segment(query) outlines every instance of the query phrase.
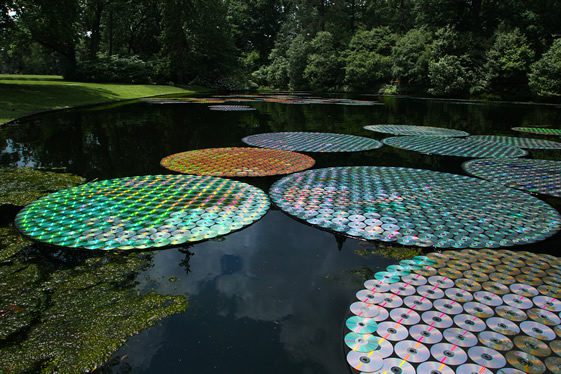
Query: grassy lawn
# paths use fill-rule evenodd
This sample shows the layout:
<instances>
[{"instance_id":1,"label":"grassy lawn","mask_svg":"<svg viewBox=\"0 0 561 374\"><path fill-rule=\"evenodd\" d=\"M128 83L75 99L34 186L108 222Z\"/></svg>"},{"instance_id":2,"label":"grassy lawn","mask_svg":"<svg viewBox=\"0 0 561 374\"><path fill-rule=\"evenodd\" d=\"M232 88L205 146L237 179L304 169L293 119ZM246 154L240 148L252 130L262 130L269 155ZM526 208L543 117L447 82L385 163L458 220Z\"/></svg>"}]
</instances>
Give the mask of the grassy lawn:
<instances>
[{"instance_id":1,"label":"grassy lawn","mask_svg":"<svg viewBox=\"0 0 561 374\"><path fill-rule=\"evenodd\" d=\"M133 99L151 96L170 94L190 94L196 91L171 86L87 83L65 81L59 76L31 75L6 75L0 74L0 125L17 118L30 114L43 111L118 100Z\"/></svg>"}]
</instances>

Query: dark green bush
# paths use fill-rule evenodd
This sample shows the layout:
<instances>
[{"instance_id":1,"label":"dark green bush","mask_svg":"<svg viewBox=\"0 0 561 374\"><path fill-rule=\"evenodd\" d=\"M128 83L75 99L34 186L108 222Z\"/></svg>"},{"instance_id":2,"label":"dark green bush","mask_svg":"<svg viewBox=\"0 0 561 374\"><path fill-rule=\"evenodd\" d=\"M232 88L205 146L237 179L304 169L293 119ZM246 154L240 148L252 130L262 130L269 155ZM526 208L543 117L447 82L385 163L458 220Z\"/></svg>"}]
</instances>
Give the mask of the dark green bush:
<instances>
[{"instance_id":1,"label":"dark green bush","mask_svg":"<svg viewBox=\"0 0 561 374\"><path fill-rule=\"evenodd\" d=\"M111 56L99 56L94 60L79 61L77 69L77 79L82 81L101 82L136 83L151 83L156 80L153 64L142 60L136 56L124 57L115 55Z\"/></svg>"}]
</instances>

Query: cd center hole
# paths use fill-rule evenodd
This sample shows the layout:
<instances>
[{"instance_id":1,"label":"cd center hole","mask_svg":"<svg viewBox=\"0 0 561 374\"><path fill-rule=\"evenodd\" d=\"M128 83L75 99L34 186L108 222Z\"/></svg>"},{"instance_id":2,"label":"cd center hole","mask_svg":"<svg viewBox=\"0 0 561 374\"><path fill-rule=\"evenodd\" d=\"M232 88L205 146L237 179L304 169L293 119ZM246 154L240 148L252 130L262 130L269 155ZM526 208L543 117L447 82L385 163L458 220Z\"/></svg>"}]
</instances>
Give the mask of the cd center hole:
<instances>
[{"instance_id":1,"label":"cd center hole","mask_svg":"<svg viewBox=\"0 0 561 374\"><path fill-rule=\"evenodd\" d=\"M367 364L370 363L371 360L369 360L371 359L365 356L361 356L359 360L363 363Z\"/></svg>"},{"instance_id":2,"label":"cd center hole","mask_svg":"<svg viewBox=\"0 0 561 374\"><path fill-rule=\"evenodd\" d=\"M539 334L542 334L543 332L543 330L534 327L533 330L534 331Z\"/></svg>"},{"instance_id":3,"label":"cd center hole","mask_svg":"<svg viewBox=\"0 0 561 374\"><path fill-rule=\"evenodd\" d=\"M443 352L445 356L449 357L453 357L454 356L453 352L446 350Z\"/></svg>"},{"instance_id":4,"label":"cd center hole","mask_svg":"<svg viewBox=\"0 0 561 374\"><path fill-rule=\"evenodd\" d=\"M391 328L387 330L389 331L388 332L392 334L398 333L397 332L397 330L396 330L392 328Z\"/></svg>"},{"instance_id":5,"label":"cd center hole","mask_svg":"<svg viewBox=\"0 0 561 374\"><path fill-rule=\"evenodd\" d=\"M486 353L482 355L482 358L488 361L491 360L492 360L493 357Z\"/></svg>"},{"instance_id":6,"label":"cd center hole","mask_svg":"<svg viewBox=\"0 0 561 374\"><path fill-rule=\"evenodd\" d=\"M441 322L443 320L439 317L434 317L434 321L439 322Z\"/></svg>"}]
</instances>

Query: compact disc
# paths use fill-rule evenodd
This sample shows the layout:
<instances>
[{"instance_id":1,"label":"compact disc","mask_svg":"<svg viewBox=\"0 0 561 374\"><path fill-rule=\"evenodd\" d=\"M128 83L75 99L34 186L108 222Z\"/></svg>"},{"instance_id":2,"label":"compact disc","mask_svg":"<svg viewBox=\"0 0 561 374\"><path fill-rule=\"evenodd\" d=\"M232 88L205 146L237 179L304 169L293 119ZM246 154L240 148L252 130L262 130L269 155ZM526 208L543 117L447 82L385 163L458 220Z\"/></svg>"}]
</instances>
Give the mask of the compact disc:
<instances>
[{"instance_id":1,"label":"compact disc","mask_svg":"<svg viewBox=\"0 0 561 374\"><path fill-rule=\"evenodd\" d=\"M463 307L466 313L473 315L480 318L487 318L491 317L495 314L494 313L493 309L488 306L487 305L476 302L468 302L463 305Z\"/></svg>"},{"instance_id":2,"label":"compact disc","mask_svg":"<svg viewBox=\"0 0 561 374\"><path fill-rule=\"evenodd\" d=\"M417 293L422 296L426 297L430 299L439 299L443 297L444 297L444 291L437 287L432 285L425 285L423 286L418 286L417 289Z\"/></svg>"},{"instance_id":3,"label":"compact disc","mask_svg":"<svg viewBox=\"0 0 561 374\"><path fill-rule=\"evenodd\" d=\"M482 366L492 369L503 368L506 364L506 360L502 354L495 350L487 347L476 346L468 349L468 356L476 363Z\"/></svg>"},{"instance_id":4,"label":"compact disc","mask_svg":"<svg viewBox=\"0 0 561 374\"><path fill-rule=\"evenodd\" d=\"M347 328L352 331L358 333L364 334L368 333L372 333L376 331L378 324L374 319L369 318L365 318L357 316L352 316L346 320L346 324Z\"/></svg>"},{"instance_id":5,"label":"compact disc","mask_svg":"<svg viewBox=\"0 0 561 374\"><path fill-rule=\"evenodd\" d=\"M429 299L419 296L409 296L404 299L404 301L405 305L412 309L416 310L417 311L426 311L432 308L433 304L432 303Z\"/></svg>"},{"instance_id":6,"label":"compact disc","mask_svg":"<svg viewBox=\"0 0 561 374\"><path fill-rule=\"evenodd\" d=\"M525 333L530 336L538 339L547 341L554 340L556 336L555 332L547 326L537 322L529 321L525 321L520 324L521 330Z\"/></svg>"},{"instance_id":7,"label":"compact disc","mask_svg":"<svg viewBox=\"0 0 561 374\"><path fill-rule=\"evenodd\" d=\"M506 359L510 365L516 368L521 370L526 373L531 374L541 374L545 372L546 368L543 362L536 357L527 353L518 351L510 351L505 354Z\"/></svg>"},{"instance_id":8,"label":"compact disc","mask_svg":"<svg viewBox=\"0 0 561 374\"><path fill-rule=\"evenodd\" d=\"M433 285L443 289L448 288L450 288L454 286L454 281L451 279L446 277L440 276L432 276L428 278L428 282Z\"/></svg>"},{"instance_id":9,"label":"compact disc","mask_svg":"<svg viewBox=\"0 0 561 374\"><path fill-rule=\"evenodd\" d=\"M375 280L368 280L364 283L364 287L369 290L374 292L378 292L382 293L390 291L391 285L383 281Z\"/></svg>"},{"instance_id":10,"label":"compact disc","mask_svg":"<svg viewBox=\"0 0 561 374\"><path fill-rule=\"evenodd\" d=\"M383 281L390 284L393 283L398 282L400 279L399 274L393 272L381 271L374 274L374 277L376 280Z\"/></svg>"},{"instance_id":11,"label":"compact disc","mask_svg":"<svg viewBox=\"0 0 561 374\"><path fill-rule=\"evenodd\" d=\"M345 335L345 342L347 346L351 349L355 351L364 352L368 352L373 351L378 347L377 339L373 335L367 334L359 334L354 332L350 332Z\"/></svg>"},{"instance_id":12,"label":"compact disc","mask_svg":"<svg viewBox=\"0 0 561 374\"><path fill-rule=\"evenodd\" d=\"M525 312L517 308L512 307L507 305L501 305L495 309L497 315L503 318L510 320L510 321L519 322L526 320L528 318Z\"/></svg>"},{"instance_id":13,"label":"compact disc","mask_svg":"<svg viewBox=\"0 0 561 374\"><path fill-rule=\"evenodd\" d=\"M370 304L377 304L381 302L383 298L381 293L379 293L368 290L364 289L366 290L361 290L356 293L356 298L361 301Z\"/></svg>"},{"instance_id":14,"label":"compact disc","mask_svg":"<svg viewBox=\"0 0 561 374\"><path fill-rule=\"evenodd\" d=\"M391 322L387 321L389 322L384 322L380 323L377 330L377 334L382 338L392 341L401 341L406 339L408 335L407 329L402 325L395 322Z\"/></svg>"},{"instance_id":15,"label":"compact disc","mask_svg":"<svg viewBox=\"0 0 561 374\"><path fill-rule=\"evenodd\" d=\"M454 323L459 327L463 329L467 330L471 332L479 332L485 330L486 326L484 321L479 318L475 316L467 314L459 314L454 317Z\"/></svg>"},{"instance_id":16,"label":"compact disc","mask_svg":"<svg viewBox=\"0 0 561 374\"><path fill-rule=\"evenodd\" d=\"M548 285L539 285L541 286L537 286L537 288L542 295L551 297L560 298L561 298L561 289L557 287L555 287Z\"/></svg>"},{"instance_id":17,"label":"compact disc","mask_svg":"<svg viewBox=\"0 0 561 374\"><path fill-rule=\"evenodd\" d=\"M409 363L401 359L395 358L388 358L384 360L383 368L381 369L381 373L388 373L409 374L415 374L416 372L413 366Z\"/></svg>"},{"instance_id":18,"label":"compact disc","mask_svg":"<svg viewBox=\"0 0 561 374\"><path fill-rule=\"evenodd\" d=\"M508 336L515 335L519 334L520 328L516 324L509 320L502 318L497 317L493 317L486 320L487 325L490 329L494 331Z\"/></svg>"},{"instance_id":19,"label":"compact disc","mask_svg":"<svg viewBox=\"0 0 561 374\"><path fill-rule=\"evenodd\" d=\"M397 342L394 348L396 355L406 361L416 363L427 361L430 357L430 352L428 348L420 342L416 341L408 340Z\"/></svg>"},{"instance_id":20,"label":"compact disc","mask_svg":"<svg viewBox=\"0 0 561 374\"><path fill-rule=\"evenodd\" d=\"M414 325L420 322L421 317L417 312L412 309L406 308L397 308L390 311L390 316L392 320L403 325Z\"/></svg>"},{"instance_id":21,"label":"compact disc","mask_svg":"<svg viewBox=\"0 0 561 374\"><path fill-rule=\"evenodd\" d=\"M529 285L527 285L519 283L516 283L509 286L512 293L528 297L538 296L539 295L539 291L535 288Z\"/></svg>"},{"instance_id":22,"label":"compact disc","mask_svg":"<svg viewBox=\"0 0 561 374\"><path fill-rule=\"evenodd\" d=\"M443 331L443 336L449 343L457 345L461 347L472 347L477 345L478 341L477 337L472 333L466 330L458 328L450 328Z\"/></svg>"},{"instance_id":23,"label":"compact disc","mask_svg":"<svg viewBox=\"0 0 561 374\"><path fill-rule=\"evenodd\" d=\"M414 286L418 286L427 284L428 281L427 278L419 274L412 274L408 275L402 276L402 281L406 283L407 284Z\"/></svg>"},{"instance_id":24,"label":"compact disc","mask_svg":"<svg viewBox=\"0 0 561 374\"><path fill-rule=\"evenodd\" d=\"M479 283L481 283L489 280L489 276L483 273L477 272L472 270L468 270L463 272L464 277L470 279Z\"/></svg>"},{"instance_id":25,"label":"compact disc","mask_svg":"<svg viewBox=\"0 0 561 374\"><path fill-rule=\"evenodd\" d=\"M544 342L538 339L528 336L519 335L514 338L514 343L518 349L525 352L538 357L545 357L550 356L552 352L549 346Z\"/></svg>"},{"instance_id":26,"label":"compact disc","mask_svg":"<svg viewBox=\"0 0 561 374\"><path fill-rule=\"evenodd\" d=\"M439 343L432 346L430 350L432 355L434 359L440 362L445 364L454 366L464 364L467 360L467 355L465 351L457 346L452 344L446 343Z\"/></svg>"},{"instance_id":27,"label":"compact disc","mask_svg":"<svg viewBox=\"0 0 561 374\"><path fill-rule=\"evenodd\" d=\"M531 319L539 323L550 326L554 326L561 325L561 318L554 313L543 309L536 308L532 308L526 312Z\"/></svg>"},{"instance_id":28,"label":"compact disc","mask_svg":"<svg viewBox=\"0 0 561 374\"><path fill-rule=\"evenodd\" d=\"M357 370L368 373L375 372L383 368L383 359L379 357L373 352L366 353L354 351L351 350L347 355L347 361L351 367Z\"/></svg>"},{"instance_id":29,"label":"compact disc","mask_svg":"<svg viewBox=\"0 0 561 374\"><path fill-rule=\"evenodd\" d=\"M412 269L414 273L421 275L425 277L432 276L437 274L437 269L434 268L430 266L423 266L423 267Z\"/></svg>"},{"instance_id":30,"label":"compact disc","mask_svg":"<svg viewBox=\"0 0 561 374\"><path fill-rule=\"evenodd\" d=\"M550 345L551 350L559 356L561 356L561 340L556 340L549 343Z\"/></svg>"},{"instance_id":31,"label":"compact disc","mask_svg":"<svg viewBox=\"0 0 561 374\"><path fill-rule=\"evenodd\" d=\"M414 287L405 283L399 282L393 284L392 285L390 289L391 292L402 297L413 295L414 295L416 291Z\"/></svg>"},{"instance_id":32,"label":"compact disc","mask_svg":"<svg viewBox=\"0 0 561 374\"><path fill-rule=\"evenodd\" d=\"M444 313L435 311L428 311L423 313L421 317L424 322L430 326L432 326L443 329L451 327L453 324L452 318Z\"/></svg>"},{"instance_id":33,"label":"compact disc","mask_svg":"<svg viewBox=\"0 0 561 374\"><path fill-rule=\"evenodd\" d=\"M486 291L478 291L474 293L474 297L478 302L491 306L495 307L503 304L503 301L500 296L497 295L493 293Z\"/></svg>"},{"instance_id":34,"label":"compact disc","mask_svg":"<svg viewBox=\"0 0 561 374\"><path fill-rule=\"evenodd\" d=\"M491 331L484 331L479 333L478 337L480 342L484 345L490 348L501 351L507 351L511 350L514 346L513 342L509 338L502 334Z\"/></svg>"},{"instance_id":35,"label":"compact disc","mask_svg":"<svg viewBox=\"0 0 561 374\"><path fill-rule=\"evenodd\" d=\"M381 302L380 300L379 306L390 309L395 308L401 307L403 305L403 301L401 297L392 293L383 293L379 295L383 296Z\"/></svg>"},{"instance_id":36,"label":"compact disc","mask_svg":"<svg viewBox=\"0 0 561 374\"><path fill-rule=\"evenodd\" d=\"M409 330L409 332L412 338L417 341L420 341L427 344L434 344L438 343L442 341L443 335L437 328L422 324L412 326Z\"/></svg>"},{"instance_id":37,"label":"compact disc","mask_svg":"<svg viewBox=\"0 0 561 374\"><path fill-rule=\"evenodd\" d=\"M516 294L507 294L503 296L502 295L503 302L513 307L524 310L532 308L534 306L531 300L528 298L524 296Z\"/></svg>"},{"instance_id":38,"label":"compact disc","mask_svg":"<svg viewBox=\"0 0 561 374\"><path fill-rule=\"evenodd\" d=\"M489 277L492 281L497 282L508 285L516 282L516 278L507 274L499 272L497 272L489 275Z\"/></svg>"},{"instance_id":39,"label":"compact disc","mask_svg":"<svg viewBox=\"0 0 561 374\"><path fill-rule=\"evenodd\" d=\"M458 367L455 372L457 374L493 374L493 372L486 368L482 366L475 364L465 364ZM431 372L427 372L427 374L432 374Z\"/></svg>"},{"instance_id":40,"label":"compact disc","mask_svg":"<svg viewBox=\"0 0 561 374\"><path fill-rule=\"evenodd\" d=\"M433 302L434 307L439 311L445 313L449 315L454 315L462 313L463 311L462 305L453 300L447 299L441 298L443 299L438 299Z\"/></svg>"},{"instance_id":41,"label":"compact disc","mask_svg":"<svg viewBox=\"0 0 561 374\"><path fill-rule=\"evenodd\" d=\"M537 307L554 312L560 312L561 310L561 301L555 298L547 296L540 296L533 297L533 301Z\"/></svg>"},{"instance_id":42,"label":"compact disc","mask_svg":"<svg viewBox=\"0 0 561 374\"><path fill-rule=\"evenodd\" d=\"M384 308L377 305L360 302L356 302L350 305L350 309L352 313L360 317L364 317L371 318L378 316Z\"/></svg>"},{"instance_id":43,"label":"compact disc","mask_svg":"<svg viewBox=\"0 0 561 374\"><path fill-rule=\"evenodd\" d=\"M457 279L455 283L458 288L471 292L479 291L482 288L480 283L472 279L466 278Z\"/></svg>"},{"instance_id":44,"label":"compact disc","mask_svg":"<svg viewBox=\"0 0 561 374\"><path fill-rule=\"evenodd\" d=\"M493 293L500 296L506 294L510 292L510 289L506 286L500 283L491 281L487 281L487 282L482 283L482 288L486 291Z\"/></svg>"},{"instance_id":45,"label":"compact disc","mask_svg":"<svg viewBox=\"0 0 561 374\"><path fill-rule=\"evenodd\" d=\"M439 362L431 361L426 361L428 362L421 363L417 368L417 373L441 374L454 374L455 372L451 368L444 364ZM464 373L468 374L468 372Z\"/></svg>"},{"instance_id":46,"label":"compact disc","mask_svg":"<svg viewBox=\"0 0 561 374\"><path fill-rule=\"evenodd\" d=\"M457 288L449 288L445 290L445 294L448 298L457 302L461 302L463 303L468 302L473 300L473 298L472 294L467 291Z\"/></svg>"},{"instance_id":47,"label":"compact disc","mask_svg":"<svg viewBox=\"0 0 561 374\"><path fill-rule=\"evenodd\" d=\"M462 277L463 275L461 271L456 269L453 269L448 267L445 267L438 269L438 274L444 277L452 279L457 279Z\"/></svg>"},{"instance_id":48,"label":"compact disc","mask_svg":"<svg viewBox=\"0 0 561 374\"><path fill-rule=\"evenodd\" d=\"M561 358L559 357L549 357L545 359L545 364L548 369L554 374L560 374L561 372Z\"/></svg>"}]
</instances>

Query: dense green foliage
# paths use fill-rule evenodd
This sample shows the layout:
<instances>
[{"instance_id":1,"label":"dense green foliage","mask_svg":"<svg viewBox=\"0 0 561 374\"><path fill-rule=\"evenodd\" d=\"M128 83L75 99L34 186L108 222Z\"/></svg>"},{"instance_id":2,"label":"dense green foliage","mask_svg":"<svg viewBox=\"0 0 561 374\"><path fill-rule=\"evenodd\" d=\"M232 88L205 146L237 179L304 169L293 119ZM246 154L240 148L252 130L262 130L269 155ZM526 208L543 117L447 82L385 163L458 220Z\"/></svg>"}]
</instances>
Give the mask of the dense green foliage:
<instances>
[{"instance_id":1,"label":"dense green foliage","mask_svg":"<svg viewBox=\"0 0 561 374\"><path fill-rule=\"evenodd\" d=\"M229 88L264 86L281 89L342 90L374 91L384 86L387 91L425 93L441 96L552 97L560 96L556 39L561 36L561 3L557 0L345 0L341 1L313 0L171 0L163 2L152 0L65 0L54 3L44 0L17 0L0 7L0 69L6 72L50 73L58 71L68 77L97 81L194 83Z\"/></svg>"}]
</instances>

